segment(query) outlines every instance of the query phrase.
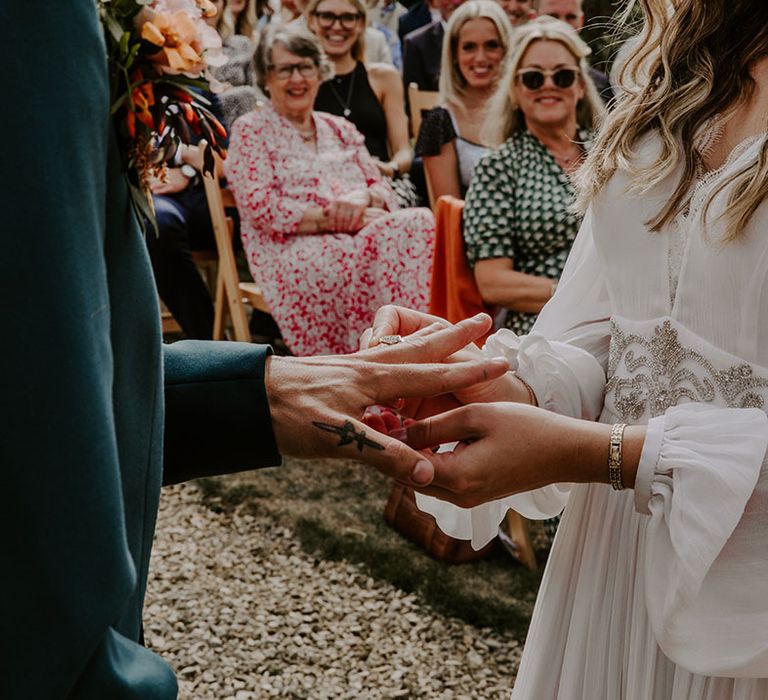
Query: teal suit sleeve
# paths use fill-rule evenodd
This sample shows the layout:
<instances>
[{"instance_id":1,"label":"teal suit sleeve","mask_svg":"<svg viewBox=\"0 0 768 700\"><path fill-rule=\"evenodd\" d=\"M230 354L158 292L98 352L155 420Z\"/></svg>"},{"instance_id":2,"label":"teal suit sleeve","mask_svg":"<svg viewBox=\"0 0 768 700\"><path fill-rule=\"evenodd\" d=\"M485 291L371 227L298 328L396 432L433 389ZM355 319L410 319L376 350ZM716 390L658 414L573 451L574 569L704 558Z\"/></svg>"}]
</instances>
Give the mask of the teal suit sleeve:
<instances>
[{"instance_id":1,"label":"teal suit sleeve","mask_svg":"<svg viewBox=\"0 0 768 700\"><path fill-rule=\"evenodd\" d=\"M106 171L109 121L104 43L93 0L0 2L0 52L4 73L0 130L3 140L0 162L0 227L4 249L0 259L0 388L0 487L4 500L0 513L3 546L0 552L0 695L4 700L61 698L168 699L177 696L174 676L162 660L117 630L137 586L137 566L128 544L113 400L115 366L110 334L110 301L105 256Z\"/></svg>"},{"instance_id":2,"label":"teal suit sleeve","mask_svg":"<svg viewBox=\"0 0 768 700\"><path fill-rule=\"evenodd\" d=\"M181 341L164 347L165 367L165 409L164 483L174 483L203 476L276 465L281 462L275 442L264 383L265 360L271 352L270 347L233 342Z\"/></svg>"}]
</instances>

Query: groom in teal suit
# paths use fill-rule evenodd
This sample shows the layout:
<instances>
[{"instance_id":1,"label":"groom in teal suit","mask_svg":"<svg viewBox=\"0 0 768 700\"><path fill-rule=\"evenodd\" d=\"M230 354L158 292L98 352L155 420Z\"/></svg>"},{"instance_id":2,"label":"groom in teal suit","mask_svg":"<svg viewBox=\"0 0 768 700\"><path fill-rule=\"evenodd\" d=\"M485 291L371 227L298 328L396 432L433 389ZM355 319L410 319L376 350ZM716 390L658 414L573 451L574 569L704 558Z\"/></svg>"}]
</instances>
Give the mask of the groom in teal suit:
<instances>
[{"instance_id":1,"label":"groom in teal suit","mask_svg":"<svg viewBox=\"0 0 768 700\"><path fill-rule=\"evenodd\" d=\"M0 116L0 215L3 249L0 259L0 472L2 476L0 579L0 696L3 700L90 699L107 700L176 698L176 682L170 667L140 644L142 603L161 484L208 474L280 464L280 452L306 456L356 456L405 481L427 483L433 475L416 452L382 435L362 437L361 411L367 404L394 400L405 388L426 394L470 384L501 369L491 363L477 363L435 379L427 366L381 365L415 361L406 344L347 358L269 358L269 347L232 343L183 342L162 347L155 291L144 244L131 209L110 122L105 48L94 0L4 0L0 5L0 48L3 70ZM452 332L445 351L451 352L486 330L476 322Z\"/></svg>"}]
</instances>

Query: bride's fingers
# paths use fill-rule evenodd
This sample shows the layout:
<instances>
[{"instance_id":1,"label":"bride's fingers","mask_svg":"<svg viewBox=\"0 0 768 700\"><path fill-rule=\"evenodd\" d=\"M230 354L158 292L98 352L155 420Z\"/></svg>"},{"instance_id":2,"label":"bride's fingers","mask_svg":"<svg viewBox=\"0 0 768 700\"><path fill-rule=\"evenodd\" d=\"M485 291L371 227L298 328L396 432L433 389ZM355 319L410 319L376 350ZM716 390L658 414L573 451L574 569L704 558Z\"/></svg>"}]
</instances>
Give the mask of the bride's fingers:
<instances>
[{"instance_id":1,"label":"bride's fingers","mask_svg":"<svg viewBox=\"0 0 768 700\"><path fill-rule=\"evenodd\" d=\"M431 324L438 322L444 324L449 322L436 316L394 305L387 305L380 308L376 313L371 330L371 341L374 346L376 340L384 336L398 334L404 336L409 335Z\"/></svg>"},{"instance_id":2,"label":"bride's fingers","mask_svg":"<svg viewBox=\"0 0 768 700\"><path fill-rule=\"evenodd\" d=\"M478 414L482 412L482 406L471 404L414 422L407 426L407 443L416 450L428 449L444 443L474 441L481 437L486 431Z\"/></svg>"},{"instance_id":3,"label":"bride's fingers","mask_svg":"<svg viewBox=\"0 0 768 700\"><path fill-rule=\"evenodd\" d=\"M409 363L440 362L462 349L486 333L492 324L491 318L485 314L479 314L447 328L435 323L420 331L404 337L396 344L385 347L383 345L373 350L370 358L374 361L390 363Z\"/></svg>"}]
</instances>

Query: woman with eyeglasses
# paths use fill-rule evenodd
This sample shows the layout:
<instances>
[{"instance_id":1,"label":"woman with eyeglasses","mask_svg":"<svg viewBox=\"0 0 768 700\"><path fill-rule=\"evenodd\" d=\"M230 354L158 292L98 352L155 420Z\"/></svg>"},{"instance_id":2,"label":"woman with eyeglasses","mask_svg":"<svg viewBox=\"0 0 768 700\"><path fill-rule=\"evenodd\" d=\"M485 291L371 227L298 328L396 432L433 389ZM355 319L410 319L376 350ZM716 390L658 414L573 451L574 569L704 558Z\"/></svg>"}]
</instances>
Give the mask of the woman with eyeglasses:
<instances>
[{"instance_id":1,"label":"woman with eyeglasses","mask_svg":"<svg viewBox=\"0 0 768 700\"><path fill-rule=\"evenodd\" d=\"M515 29L513 54L488 110L485 133L490 142L502 144L478 162L473 174L464 209L464 233L467 253L481 295L488 304L507 310L502 325L522 335L529 331L541 309L552 296L582 219L570 209L576 193L571 177L582 162L594 130L602 119L604 108L588 73L586 58L591 51L571 26L545 15Z\"/></svg>"},{"instance_id":2,"label":"woman with eyeglasses","mask_svg":"<svg viewBox=\"0 0 768 700\"><path fill-rule=\"evenodd\" d=\"M396 193L401 206L414 206L417 202L416 192L409 179L404 177L410 169L412 158L401 76L392 65L384 63L370 63L365 60L366 38L366 7L362 0L310 0L306 9L308 27L319 39L326 54L334 66L335 74L321 84L315 103L316 110L340 116L352 122L365 139L366 148L375 160L380 171L389 181Z\"/></svg>"},{"instance_id":3,"label":"woman with eyeglasses","mask_svg":"<svg viewBox=\"0 0 768 700\"><path fill-rule=\"evenodd\" d=\"M297 355L346 353L357 349L359 337L380 305L393 302L427 308L435 219L427 208L399 211L394 193L365 147L362 135L346 119L313 110L321 80L332 75L332 66L325 57L318 39L304 28L278 27L266 30L254 56L258 83L270 97L270 105L244 115L234 123L226 166L228 180L237 200L244 246L253 278L258 282L287 345Z\"/></svg>"},{"instance_id":4,"label":"woman with eyeglasses","mask_svg":"<svg viewBox=\"0 0 768 700\"><path fill-rule=\"evenodd\" d=\"M469 0L458 7L451 15L443 40L438 105L424 114L415 148L416 154L422 158L435 200L444 194L464 199L475 165L489 149L481 133L489 102L494 93L503 70L505 58L511 42L512 28L501 6L493 0Z\"/></svg>"}]
</instances>

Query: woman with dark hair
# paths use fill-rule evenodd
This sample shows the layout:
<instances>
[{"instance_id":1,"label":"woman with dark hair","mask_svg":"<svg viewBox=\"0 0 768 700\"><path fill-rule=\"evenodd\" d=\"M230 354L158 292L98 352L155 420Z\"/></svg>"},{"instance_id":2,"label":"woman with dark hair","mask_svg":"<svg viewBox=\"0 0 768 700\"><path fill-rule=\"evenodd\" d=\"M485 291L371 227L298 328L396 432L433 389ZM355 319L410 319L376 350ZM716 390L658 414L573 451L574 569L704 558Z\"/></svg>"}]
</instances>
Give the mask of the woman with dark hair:
<instances>
[{"instance_id":1,"label":"woman with dark hair","mask_svg":"<svg viewBox=\"0 0 768 700\"><path fill-rule=\"evenodd\" d=\"M768 697L768 544L768 416L768 4L761 0L640 0L646 23L636 51L624 68L623 91L578 176L585 219L554 298L545 306L531 332L521 337L502 329L487 342L486 353L506 356L517 372L459 397L464 401L504 400L510 403L475 403L407 428L411 447L461 440L453 454L427 454L439 474L428 493L473 508L460 510L440 500L420 500L447 531L482 546L510 507L529 517L548 517L566 509L549 558L517 676L514 699L754 700ZM432 319L388 308L374 325L373 335L411 332Z\"/></svg>"},{"instance_id":2,"label":"woman with dark hair","mask_svg":"<svg viewBox=\"0 0 768 700\"><path fill-rule=\"evenodd\" d=\"M270 105L241 117L233 127L227 166L228 180L237 200L243 240L251 271L260 286L286 343L295 354L307 355L354 351L358 346L358 339L381 303L397 302L427 308L435 220L427 209L398 210L396 197L365 148L362 135L347 120L312 109L322 79L330 76L332 69L315 36L302 28L279 28L264 34L256 53L255 66L259 83L270 96Z\"/></svg>"}]
</instances>

